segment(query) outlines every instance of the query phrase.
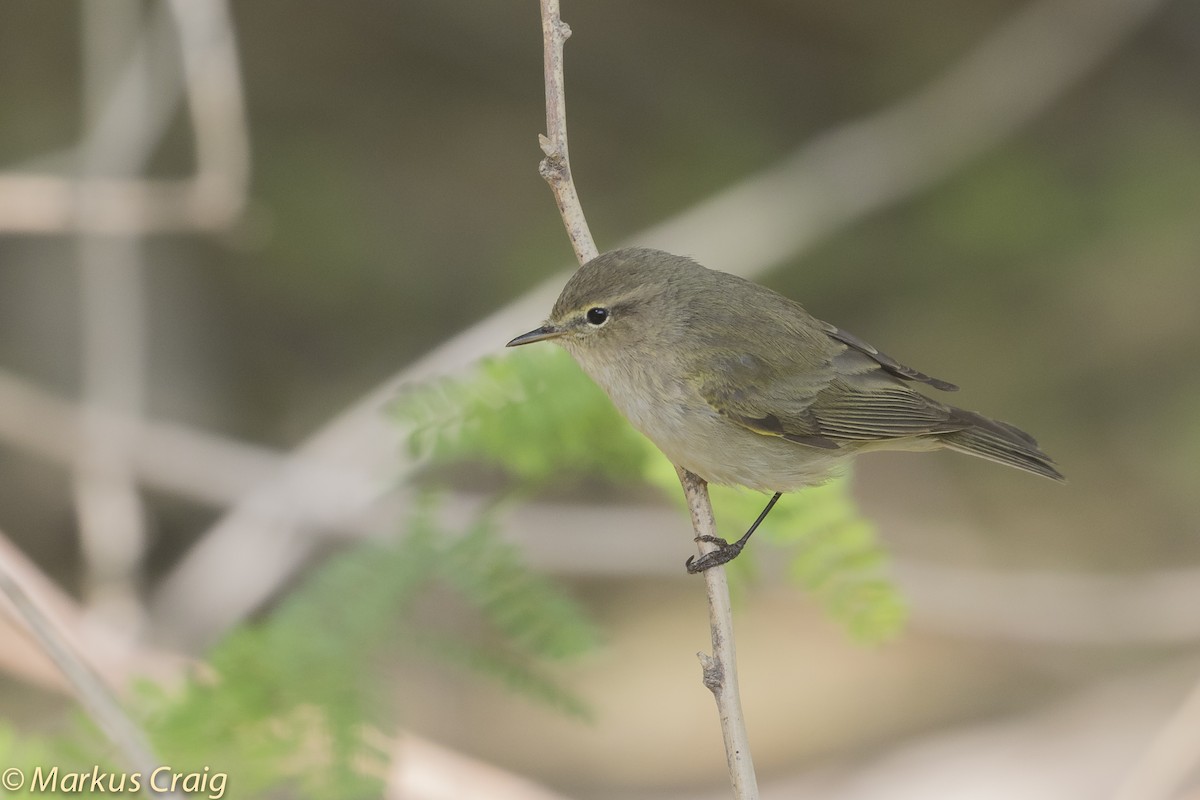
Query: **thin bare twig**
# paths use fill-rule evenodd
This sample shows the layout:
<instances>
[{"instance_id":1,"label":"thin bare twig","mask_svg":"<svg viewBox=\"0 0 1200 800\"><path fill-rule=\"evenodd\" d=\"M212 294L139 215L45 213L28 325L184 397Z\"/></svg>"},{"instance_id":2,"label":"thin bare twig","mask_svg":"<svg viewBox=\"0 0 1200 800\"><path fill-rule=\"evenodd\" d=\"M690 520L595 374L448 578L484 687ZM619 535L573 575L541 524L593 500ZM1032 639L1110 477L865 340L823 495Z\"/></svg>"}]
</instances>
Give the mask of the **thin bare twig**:
<instances>
[{"instance_id":1,"label":"thin bare twig","mask_svg":"<svg viewBox=\"0 0 1200 800\"><path fill-rule=\"evenodd\" d=\"M50 617L22 586L10 564L0 550L0 591L12 605L16 613L71 684L79 701L90 717L120 751L129 767L147 777L161 764L150 749L141 730L126 713L97 674L81 656ZM155 796L183 798L175 792L155 794Z\"/></svg>"},{"instance_id":2,"label":"thin bare twig","mask_svg":"<svg viewBox=\"0 0 1200 800\"><path fill-rule=\"evenodd\" d=\"M86 616L78 602L65 592L0 531L0 564L10 580L15 580L54 621L55 629L61 633L73 650L87 653L89 662L107 686L127 687L135 677L142 677L168 684L176 680L192 662L184 657L143 645L135 648L119 645L100 621ZM28 635L16 608L12 607L9 614L0 613L0 641L6 643L0 649L0 670L42 688L66 693L71 691L71 685L36 640ZM0 607L10 606L0 598Z\"/></svg>"},{"instance_id":3,"label":"thin bare twig","mask_svg":"<svg viewBox=\"0 0 1200 800\"><path fill-rule=\"evenodd\" d=\"M563 57L564 43L571 33L569 26L561 20L558 0L541 0L541 9L544 49L544 69L546 96L547 133L538 137L545 157L540 163L539 172L551 188L578 261L582 264L598 256L598 251L582 210L571 172L566 127L565 93Z\"/></svg>"},{"instance_id":4,"label":"thin bare twig","mask_svg":"<svg viewBox=\"0 0 1200 800\"><path fill-rule=\"evenodd\" d=\"M575 188L570 166L566 120L564 64L564 43L571 34L570 27L560 18L559 0L540 0L544 49L544 70L547 128L547 133L537 138L546 157L539 163L539 172L551 188L578 261L582 264L596 257L598 253Z\"/></svg>"},{"instance_id":5,"label":"thin bare twig","mask_svg":"<svg viewBox=\"0 0 1200 800\"><path fill-rule=\"evenodd\" d=\"M713 654L698 653L703 669L703 680L716 699L734 797L738 800L757 798L758 791L738 689L731 603L724 567L719 566L705 571ZM571 30L560 18L559 0L540 0L544 44L547 135L539 137L545 156L539 171L550 185L569 237L581 264L598 255L570 171L566 121L563 45ZM716 537L716 525L705 481L682 468L677 468L701 554L711 549L712 545L699 539L703 536Z\"/></svg>"},{"instance_id":6,"label":"thin bare twig","mask_svg":"<svg viewBox=\"0 0 1200 800\"><path fill-rule=\"evenodd\" d=\"M723 565L703 571L709 607L712 654L697 653L703 667L703 682L712 693L717 704L734 798L758 798L758 789L740 697L735 643L733 636L732 607L726 574ZM676 466L691 515L693 528L698 538L702 536L717 537L717 529L705 481L682 467ZM715 549L715 545L698 540L698 548L702 554Z\"/></svg>"}]
</instances>

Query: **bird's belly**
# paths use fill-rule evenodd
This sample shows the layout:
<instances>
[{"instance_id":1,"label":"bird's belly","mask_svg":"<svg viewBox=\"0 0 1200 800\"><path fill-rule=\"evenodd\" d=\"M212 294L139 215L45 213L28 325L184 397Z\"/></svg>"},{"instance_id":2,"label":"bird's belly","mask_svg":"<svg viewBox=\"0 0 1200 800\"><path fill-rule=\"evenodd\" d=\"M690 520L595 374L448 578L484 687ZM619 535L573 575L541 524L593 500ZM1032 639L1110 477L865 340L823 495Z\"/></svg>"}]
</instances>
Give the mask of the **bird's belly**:
<instances>
[{"instance_id":1,"label":"bird's belly","mask_svg":"<svg viewBox=\"0 0 1200 800\"><path fill-rule=\"evenodd\" d=\"M651 440L670 460L712 483L743 486L764 492L789 491L821 483L836 475L847 460L848 453L812 447L772 436L755 433L719 415L706 404L697 405L678 399L674 402L646 407L634 402L621 409L634 426Z\"/></svg>"},{"instance_id":2,"label":"bird's belly","mask_svg":"<svg viewBox=\"0 0 1200 800\"><path fill-rule=\"evenodd\" d=\"M833 451L804 445L773 436L758 434L721 416L691 388L687 381L668 374L660 367L622 362L584 364L580 363L606 392L623 415L664 453L668 459L712 483L745 487L765 492L790 491L821 483L836 475L851 455L849 448Z\"/></svg>"}]
</instances>

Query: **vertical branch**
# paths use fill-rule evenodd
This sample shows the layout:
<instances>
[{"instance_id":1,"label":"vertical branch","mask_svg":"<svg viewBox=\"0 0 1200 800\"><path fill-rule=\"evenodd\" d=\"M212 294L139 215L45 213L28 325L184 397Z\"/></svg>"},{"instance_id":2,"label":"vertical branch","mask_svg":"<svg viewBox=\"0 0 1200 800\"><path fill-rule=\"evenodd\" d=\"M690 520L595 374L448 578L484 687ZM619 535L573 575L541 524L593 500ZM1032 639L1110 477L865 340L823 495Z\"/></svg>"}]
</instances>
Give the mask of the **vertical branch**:
<instances>
[{"instance_id":1,"label":"vertical branch","mask_svg":"<svg viewBox=\"0 0 1200 800\"><path fill-rule=\"evenodd\" d=\"M703 682L712 693L717 704L734 798L758 798L758 790L740 698L735 644L733 634L732 609L726 574L723 565L703 571L708 599L712 648L712 654L697 653L703 668ZM705 480L681 467L676 466L691 515L696 537L718 535ZM706 541L698 541L701 554L716 548Z\"/></svg>"},{"instance_id":2,"label":"vertical branch","mask_svg":"<svg viewBox=\"0 0 1200 800\"><path fill-rule=\"evenodd\" d=\"M128 429L112 423L113 413L134 419L141 416L145 402L146 338L142 247L136 235L109 237L82 233L76 243L80 289L82 387L86 409L73 485L81 546L86 568L86 598L89 606L111 620L123 635L130 638L143 623L143 611L135 586L146 546L142 502L130 463ZM89 178L142 171L170 118L162 115L155 130L147 125L152 46L135 47L126 58L123 40L160 28L144 24L140 6L119 4L101 9L87 3L83 8L84 82L83 101L88 132L80 149L80 170ZM105 213L92 199L80 212L85 220ZM123 61L129 65L124 71L114 68Z\"/></svg>"},{"instance_id":3,"label":"vertical branch","mask_svg":"<svg viewBox=\"0 0 1200 800\"><path fill-rule=\"evenodd\" d=\"M713 655L699 654L703 670L703 682L712 692L717 703L734 800L756 800L758 792L738 688L730 595L724 568L720 566L704 571L708 600ZM586 221L570 172L566 127L563 46L571 31L560 17L559 0L540 0L544 45L547 134L538 138L545 156L538 169L551 188L578 260L583 263L599 255ZM690 511L696 536L716 536L716 525L705 481L680 467L676 467ZM713 547L707 542L698 542L702 554Z\"/></svg>"},{"instance_id":4,"label":"vertical branch","mask_svg":"<svg viewBox=\"0 0 1200 800\"><path fill-rule=\"evenodd\" d=\"M569 26L561 20L558 0L540 0L541 7L544 49L544 68L546 95L547 134L538 137L545 157L540 163L539 172L551 188L577 258L581 264L597 256L598 252L585 218L571 175L567 140L563 56L564 43L571 33Z\"/></svg>"}]
</instances>

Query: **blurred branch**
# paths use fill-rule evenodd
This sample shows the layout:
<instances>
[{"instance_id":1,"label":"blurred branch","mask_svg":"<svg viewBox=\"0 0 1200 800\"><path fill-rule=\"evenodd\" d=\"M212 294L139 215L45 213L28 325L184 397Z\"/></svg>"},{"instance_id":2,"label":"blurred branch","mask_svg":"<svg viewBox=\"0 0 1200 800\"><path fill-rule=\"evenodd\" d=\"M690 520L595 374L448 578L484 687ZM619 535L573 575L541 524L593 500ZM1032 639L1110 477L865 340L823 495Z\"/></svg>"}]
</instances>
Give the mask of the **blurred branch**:
<instances>
[{"instance_id":1,"label":"blurred branch","mask_svg":"<svg viewBox=\"0 0 1200 800\"><path fill-rule=\"evenodd\" d=\"M136 238L80 235L76 243L80 296L83 415L73 479L74 500L85 576L85 600L127 638L133 637L144 616L136 587L145 546L144 516L139 488L128 462L125 430L107 423L105 412L132 419L141 415L145 400L146 342L142 250ZM82 6L83 56L83 113L88 131L80 147L80 172L85 176L141 172L157 147L169 115L159 113L148 127L147 101L150 70L149 47L135 47L127 58L127 39L144 40L141 6L118 3L102 8L92 3ZM85 204L79 210L85 221L94 211ZM112 64L125 62L125 70L114 69Z\"/></svg>"},{"instance_id":2,"label":"blurred branch","mask_svg":"<svg viewBox=\"0 0 1200 800\"><path fill-rule=\"evenodd\" d=\"M101 631L85 631L82 610L35 566L0 531L0 608L9 613L0 615L0 667L32 683L53 690L74 692L102 731L107 732L132 767L145 775L161 764L146 747L143 734L126 715L108 688L126 686L135 673L163 683L179 682L191 661L144 647L134 651L122 648L119 662L103 646L106 638ZM389 747L392 762L388 772L386 797L409 800L564 800L529 780L455 752L414 735L401 733ZM80 646L85 639L92 647ZM9 617L14 626L7 630Z\"/></svg>"},{"instance_id":3,"label":"blurred branch","mask_svg":"<svg viewBox=\"0 0 1200 800\"><path fill-rule=\"evenodd\" d=\"M89 662L110 687L125 687L135 675L165 682L176 678L189 661L175 655L143 647L135 651L113 645L113 638L103 624L85 621L82 609L15 546L7 537L0 533L0 564L11 581L16 581L53 622L55 628L76 651L87 652ZM14 607L6 605L15 624L10 626L4 616L0 616L0 668L41 687L62 691L70 688L38 642L28 638Z\"/></svg>"},{"instance_id":4,"label":"blurred branch","mask_svg":"<svg viewBox=\"0 0 1200 800\"><path fill-rule=\"evenodd\" d=\"M1152 737L1155 724L1187 693L1188 680L1196 673L1195 658L1188 657L1164 670L1157 668L1086 689L1066 699L1040 703L1033 710L935 732L883 749L856 761L786 779L778 775L763 789L765 797L786 797L795 800L955 800L967 796L999 800L1082 800L1110 793L1136 752ZM392 748L393 766L388 775L388 796L418 800L522 798L526 800L556 800L556 796L522 779L405 733ZM78 635L79 613L65 617L59 606L71 601L53 590L49 596L42 590L45 579L34 567L12 566L11 556L22 559L21 553L0 538L0 569L17 573L27 593L42 607L52 611L58 628ZM5 660L22 640L5 635L0 661ZM543 513L557 519L558 534L563 534L562 512L548 508ZM107 676L99 652L87 651ZM631 529L630 540L652 538ZM163 678L171 675L170 661L164 661ZM149 657L143 649L134 664Z\"/></svg>"},{"instance_id":5,"label":"blurred branch","mask_svg":"<svg viewBox=\"0 0 1200 800\"><path fill-rule=\"evenodd\" d=\"M991 569L937 563L898 555L890 559L889 572L903 590L915 626L955 638L1053 646L1157 646L1200 642L1200 618L1193 611L1200 586L1200 569L1184 567L1115 575L1043 570ZM668 539L647 535L647 531L669 529L675 516L669 507L599 506L559 503L528 503L509 511L500 521L502 534L521 546L531 563L546 571L592 577L610 565L603 553L615 551L628 555L618 567L622 574L634 573L663 578L678 577L670 558L672 547ZM891 518L888 525L900 535L905 524L917 525L928 532L930 523ZM472 503L460 493L447 507L467 503L466 515L483 500ZM607 531L601 544L585 533L599 526Z\"/></svg>"},{"instance_id":6,"label":"blurred branch","mask_svg":"<svg viewBox=\"0 0 1200 800\"><path fill-rule=\"evenodd\" d=\"M521 777L453 751L410 733L400 735L392 749L393 756L385 797L389 800L565 800L565 798Z\"/></svg>"},{"instance_id":7,"label":"blurred branch","mask_svg":"<svg viewBox=\"0 0 1200 800\"><path fill-rule=\"evenodd\" d=\"M79 178L42 174L8 172L0 174L0 234L47 234L70 233L113 236L184 232L217 232L226 230L238 219L245 197L227 191L225 182L195 179L173 180L102 177Z\"/></svg>"},{"instance_id":8,"label":"blurred branch","mask_svg":"<svg viewBox=\"0 0 1200 800\"><path fill-rule=\"evenodd\" d=\"M219 199L224 201L223 211L228 223L232 223L244 208L248 192L251 166L249 130L246 118L240 68L231 13L228 0L170 0L170 8L177 28L187 102L195 144L196 174L192 181L196 195L211 201Z\"/></svg>"},{"instance_id":9,"label":"blurred branch","mask_svg":"<svg viewBox=\"0 0 1200 800\"><path fill-rule=\"evenodd\" d=\"M892 571L910 601L915 624L953 636L1056 645L1186 644L1200 640L1200 618L1190 612L1200 581L1200 569L1178 568L1118 576L1042 571L994 570L945 565L899 557L893 560ZM244 494L244 487L268 482L286 488L287 506L269 506L269 500L283 501L284 494L263 497L264 505L245 511L248 527L257 519L268 525L285 514L303 528L364 537L380 531L398 516L400 499L381 491L378 478L348 458L334 463L285 454L173 423L114 417L107 424L126 427L131 465L143 484L211 505L234 505ZM538 502L515 507L502 518L502 533L521 546L535 567L557 573L595 576L610 568L667 578L686 579L670 557L675 548L667 538L646 536L644 531L669 529L679 521L670 507L600 506ZM76 458L82 412L78 405L0 370L0 440L52 462L69 466ZM457 492L443 503L449 529L464 525L487 500ZM619 566L602 556L613 549L630 555ZM599 526L608 530L603 540L582 532ZM252 561L260 558L254 539L246 542ZM236 582L222 582L223 592L236 595ZM256 602L275 590L269 585L261 595L255 587ZM564 530L563 519L574 521Z\"/></svg>"},{"instance_id":10,"label":"blurred branch","mask_svg":"<svg viewBox=\"0 0 1200 800\"><path fill-rule=\"evenodd\" d=\"M197 170L189 188L193 197L233 199L230 216L243 206L249 171L249 149L230 17L225 1L172 2L144 16L140 4L126 3L100 9L88 3L83 10L84 115L88 131L79 147L81 179L89 182L121 175L128 181L144 170L166 131L185 88L195 137ZM91 193L79 195L70 213L79 222L78 267L81 280L82 349L84 409L77 447L75 495L89 596L105 613L122 615L126 632L134 631L143 617L136 583L145 546L144 513L129 454L128 425L112 424L115 419L138 419L145 403L146 343L142 248L138 238L147 227L136 215L147 208L141 203L123 206L132 223L120 236L98 234L112 225L109 207L97 204L115 199ZM151 92L151 69L170 58L161 51L173 17L182 67L158 92Z\"/></svg>"},{"instance_id":11,"label":"blurred branch","mask_svg":"<svg viewBox=\"0 0 1200 800\"><path fill-rule=\"evenodd\" d=\"M1200 762L1200 683L1196 683L1184 700L1150 744L1146 751L1128 773L1113 796L1113 800L1170 800L1176 798L1185 781Z\"/></svg>"},{"instance_id":12,"label":"blurred branch","mask_svg":"<svg viewBox=\"0 0 1200 800\"><path fill-rule=\"evenodd\" d=\"M289 487L290 504L280 507L262 506L259 510L267 520L285 511L311 527L352 527L346 507L359 508L379 495L378 478L351 464L338 467L298 458L182 425L100 411L105 426L122 429L132 467L141 483L196 501L219 506L232 505L245 495L245 486L274 481ZM83 407L0 369L0 440L54 462L69 466L77 460L84 417Z\"/></svg>"},{"instance_id":13,"label":"blurred branch","mask_svg":"<svg viewBox=\"0 0 1200 800\"><path fill-rule=\"evenodd\" d=\"M163 4L155 4L144 17L136 3L112 3L106 16L94 17L84 6L82 40L83 122L85 130L73 153L85 179L96 176L123 176L140 171L171 123L183 94L180 80L152 82L149 77L167 55L172 37L170 15ZM84 214L93 213L91 208L83 207Z\"/></svg>"},{"instance_id":14,"label":"blurred branch","mask_svg":"<svg viewBox=\"0 0 1200 800\"><path fill-rule=\"evenodd\" d=\"M11 559L16 550L8 545L7 539L0 540L0 590L20 619L71 685L77 698L88 714L120 752L128 767L149 776L161 763L151 751L141 730L123 710L108 688L39 603L26 591L18 577L23 562ZM160 796L182 797L176 793L169 792Z\"/></svg>"},{"instance_id":15,"label":"blurred branch","mask_svg":"<svg viewBox=\"0 0 1200 800\"><path fill-rule=\"evenodd\" d=\"M702 261L745 275L759 274L872 212L944 178L1036 116L1103 59L1161 4L1161 0L1040 0L1017 13L962 60L920 92L873 116L837 127L801 146L791 157L631 239L670 250L685 251ZM268 596L311 551L317 541L302 530L302 521L284 512L266 526L257 509L284 508L301 501L284 481L256 485L179 565L160 588L155 609L159 633L194 646L209 640L247 614L254 605L212 604L217 583L244 598ZM338 469L356 467L378 477L379 492L410 469L398 456L399 434L380 409L405 384L461 369L498 347L531 318L539 318L557 295L566 276L559 274L440 346L382 384L324 426L288 458L318 462ZM249 560L242 552L247 542L259 537L288 547L285 560ZM348 517L364 510L350 500L344 507ZM968 137L966 143L946 142L952 136ZM242 569L231 575L227 565L237 563Z\"/></svg>"},{"instance_id":16,"label":"blurred branch","mask_svg":"<svg viewBox=\"0 0 1200 800\"><path fill-rule=\"evenodd\" d=\"M1162 668L1144 669L1130 675L1101 682L1048 703L1037 703L1032 710L924 735L858 761L788 779L777 780L765 788L765 796L796 800L1010 800L1089 800L1108 796L1163 714L1178 700L1179 690L1197 670L1195 657L1187 657ZM1156 795L1128 795L1137 800L1162 800Z\"/></svg>"},{"instance_id":17,"label":"blurred branch","mask_svg":"<svg viewBox=\"0 0 1200 800\"><path fill-rule=\"evenodd\" d=\"M228 229L238 218L245 204L249 171L249 147L237 58L227 3L222 0L178 1L153 5L105 99L106 106L98 108L87 135L77 149L85 161L101 162L111 174L58 175L25 171L0 172L0 233L116 235L120 236L183 231L213 232ZM139 154L150 152L174 117L181 98L187 101L195 139L196 173L188 179L143 179L127 174L139 171ZM160 72L173 39L177 39L183 75L176 79L147 82L146 73L152 63ZM115 139L122 142L124 159L115 152L88 155L89 148ZM128 114L136 107L140 124L133 131Z\"/></svg>"},{"instance_id":18,"label":"blurred branch","mask_svg":"<svg viewBox=\"0 0 1200 800\"><path fill-rule=\"evenodd\" d=\"M1064 645L1108 645L1190 643L1200 639L1200 620L1192 611L1200 584L1200 568L1163 569L1134 575L1111 576L1050 571L980 569L899 558L892 566L920 624L958 637Z\"/></svg>"},{"instance_id":19,"label":"blurred branch","mask_svg":"<svg viewBox=\"0 0 1200 800\"><path fill-rule=\"evenodd\" d=\"M639 243L694 255L699 261L748 276L789 258L874 212L913 196L999 145L1042 112L1107 58L1165 0L1034 0L998 26L974 50L914 94L877 113L832 128L799 147L790 157L635 237Z\"/></svg>"}]
</instances>

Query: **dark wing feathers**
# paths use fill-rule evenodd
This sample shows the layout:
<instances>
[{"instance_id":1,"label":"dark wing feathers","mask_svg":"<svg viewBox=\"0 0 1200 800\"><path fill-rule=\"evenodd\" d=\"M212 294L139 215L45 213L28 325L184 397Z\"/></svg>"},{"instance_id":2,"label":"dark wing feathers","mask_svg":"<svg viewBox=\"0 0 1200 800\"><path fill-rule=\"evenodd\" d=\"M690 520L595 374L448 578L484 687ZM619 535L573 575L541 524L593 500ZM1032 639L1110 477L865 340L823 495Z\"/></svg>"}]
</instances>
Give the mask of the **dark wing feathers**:
<instances>
[{"instance_id":1,"label":"dark wing feathers","mask_svg":"<svg viewBox=\"0 0 1200 800\"><path fill-rule=\"evenodd\" d=\"M733 412L722 412L731 420L757 433L776 436L798 443L825 449L837 449L841 446L835 441L825 436L803 432L794 426L790 431L776 415L770 414L757 418L744 416Z\"/></svg>"},{"instance_id":2,"label":"dark wing feathers","mask_svg":"<svg viewBox=\"0 0 1200 800\"><path fill-rule=\"evenodd\" d=\"M860 441L894 439L942 433L960 429L963 425L954 419L949 408L903 387L891 390L878 390L868 393L839 390L832 385L821 397L813 412L818 421L820 431L830 437Z\"/></svg>"},{"instance_id":3,"label":"dark wing feathers","mask_svg":"<svg viewBox=\"0 0 1200 800\"><path fill-rule=\"evenodd\" d=\"M718 376L697 386L704 399L722 415L756 433L784 438L801 444L826 449L837 449L842 443L886 440L934 435L959 430L966 424L954 416L951 409L908 388L907 381L919 381L947 391L957 387L903 365L854 336L824 323L817 323L829 338L823 366L815 366L811 360L787 353L772 353L772 362L744 353L728 353L717 358L704 372Z\"/></svg>"},{"instance_id":4,"label":"dark wing feathers","mask_svg":"<svg viewBox=\"0 0 1200 800\"><path fill-rule=\"evenodd\" d=\"M1065 480L1050 457L1041 450L1032 436L1011 425L960 409L953 409L954 414L966 423L963 428L941 438L941 443L948 448L1024 470L1059 481Z\"/></svg>"},{"instance_id":5,"label":"dark wing feathers","mask_svg":"<svg viewBox=\"0 0 1200 800\"><path fill-rule=\"evenodd\" d=\"M940 445L1062 481L1063 477L1030 435L1013 426L937 402L912 389L909 382L920 382L944 391L955 391L957 386L905 366L860 339L832 325L815 320L797 335L800 340L793 349L753 355L751 342L713 357L705 356L700 373L712 376L697 387L712 408L732 421L762 435L775 436L812 447L830 449L894 440L934 439Z\"/></svg>"},{"instance_id":6,"label":"dark wing feathers","mask_svg":"<svg viewBox=\"0 0 1200 800\"><path fill-rule=\"evenodd\" d=\"M941 391L957 391L959 387L949 382L936 378L904 365L854 335L828 323L821 322L822 329L832 338L868 356L889 373L900 378L925 383Z\"/></svg>"}]
</instances>

